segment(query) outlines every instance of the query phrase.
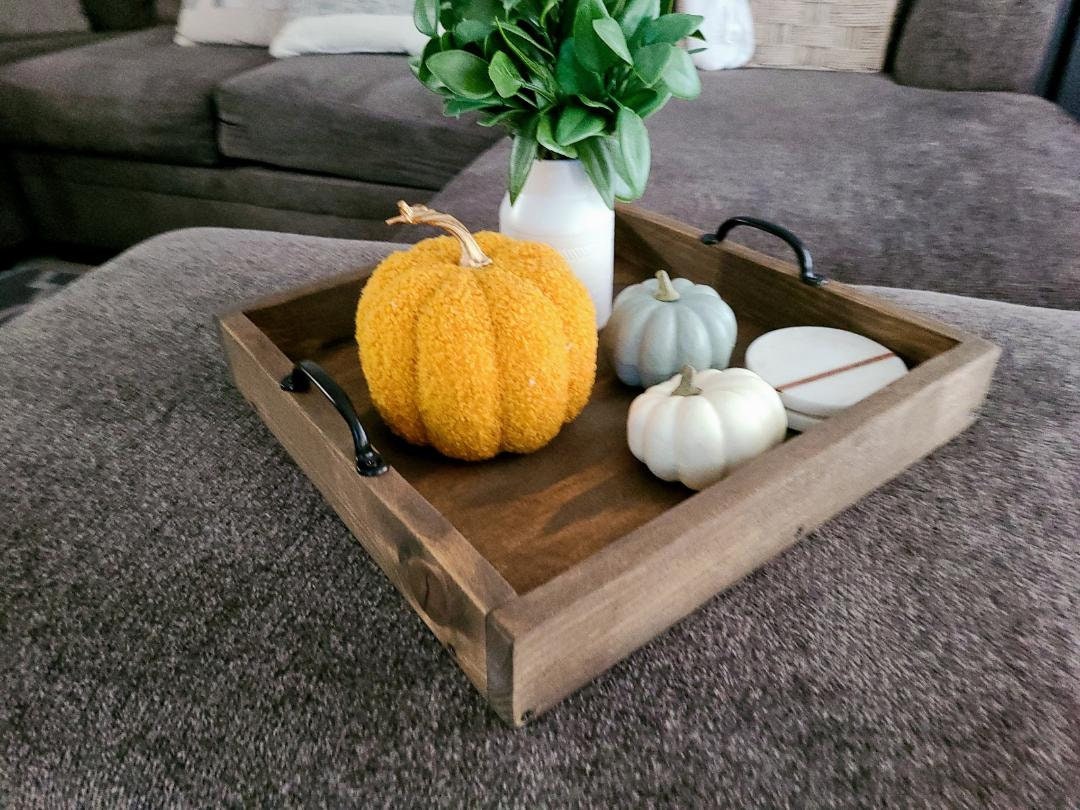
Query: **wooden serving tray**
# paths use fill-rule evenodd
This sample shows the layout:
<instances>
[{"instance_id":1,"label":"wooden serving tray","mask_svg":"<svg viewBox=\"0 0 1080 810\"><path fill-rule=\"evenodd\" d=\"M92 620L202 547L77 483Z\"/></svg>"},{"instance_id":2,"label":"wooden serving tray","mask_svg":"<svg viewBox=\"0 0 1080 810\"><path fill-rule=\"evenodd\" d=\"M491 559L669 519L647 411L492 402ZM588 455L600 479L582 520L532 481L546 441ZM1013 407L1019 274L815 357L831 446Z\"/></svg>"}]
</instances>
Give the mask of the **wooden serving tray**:
<instances>
[{"instance_id":1,"label":"wooden serving tray","mask_svg":"<svg viewBox=\"0 0 1080 810\"><path fill-rule=\"evenodd\" d=\"M624 420L637 390L620 384L601 353L595 390L585 411L546 448L529 456L505 456L480 464L460 463L408 445L390 434L371 405L353 341L356 302L371 267L258 301L219 318L221 334L236 385L369 553L506 722L518 725L541 713L825 521L963 430L975 419L990 382L1000 349L984 340L912 313L836 282L812 287L796 267L636 208L620 207L616 216L616 280L618 287L650 277L658 268L715 287L736 312L740 331L732 365L740 365L747 343L765 331L795 325L826 325L856 331L879 341L905 359L911 373L857 405L782 443L701 493L658 480L630 455L626 445ZM289 393L280 384L304 358L318 362L344 389L390 471L374 477L358 476L353 439L333 405L317 392Z\"/></svg>"}]
</instances>

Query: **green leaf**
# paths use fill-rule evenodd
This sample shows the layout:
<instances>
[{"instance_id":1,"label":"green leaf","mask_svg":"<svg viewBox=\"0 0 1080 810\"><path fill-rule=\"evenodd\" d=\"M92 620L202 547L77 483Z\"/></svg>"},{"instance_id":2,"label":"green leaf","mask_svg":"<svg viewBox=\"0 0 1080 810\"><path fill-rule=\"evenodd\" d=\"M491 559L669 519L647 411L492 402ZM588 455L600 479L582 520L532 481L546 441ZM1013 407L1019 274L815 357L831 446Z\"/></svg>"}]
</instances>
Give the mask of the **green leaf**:
<instances>
[{"instance_id":1,"label":"green leaf","mask_svg":"<svg viewBox=\"0 0 1080 810\"><path fill-rule=\"evenodd\" d=\"M439 12L439 0L416 0L414 7L414 24L419 32L429 37L435 37L437 34L437 24Z\"/></svg>"},{"instance_id":2,"label":"green leaf","mask_svg":"<svg viewBox=\"0 0 1080 810\"><path fill-rule=\"evenodd\" d=\"M496 25L505 43L510 49L544 86L547 93L553 96L558 91L558 83L550 69L528 53L529 47L529 39L520 39L521 30L497 20Z\"/></svg>"},{"instance_id":3,"label":"green leaf","mask_svg":"<svg viewBox=\"0 0 1080 810\"><path fill-rule=\"evenodd\" d=\"M540 117L537 128L536 137L539 145L552 152L563 155L569 158L576 158L577 154L576 149L572 146L565 146L559 143L555 138L552 129L551 118L545 114Z\"/></svg>"},{"instance_id":4,"label":"green leaf","mask_svg":"<svg viewBox=\"0 0 1080 810\"><path fill-rule=\"evenodd\" d=\"M671 97L671 93L662 86L657 88L650 89L646 88L627 95L621 102L631 108L643 119L654 113L664 106Z\"/></svg>"},{"instance_id":5,"label":"green leaf","mask_svg":"<svg viewBox=\"0 0 1080 810\"><path fill-rule=\"evenodd\" d=\"M500 100L493 98L479 99L457 98L449 98L444 103L444 115L452 117L458 117L465 113L472 112L489 107L501 104Z\"/></svg>"},{"instance_id":6,"label":"green leaf","mask_svg":"<svg viewBox=\"0 0 1080 810\"><path fill-rule=\"evenodd\" d=\"M647 45L660 42L671 44L675 44L694 33L703 21L703 17L696 15L678 13L666 15L657 19L646 20L643 26L643 43Z\"/></svg>"},{"instance_id":7,"label":"green leaf","mask_svg":"<svg viewBox=\"0 0 1080 810\"><path fill-rule=\"evenodd\" d=\"M575 105L569 105L562 111L555 129L555 139L564 146L568 146L603 132L607 125L606 119L601 115L583 106Z\"/></svg>"},{"instance_id":8,"label":"green leaf","mask_svg":"<svg viewBox=\"0 0 1080 810\"><path fill-rule=\"evenodd\" d=\"M545 0L540 13L539 20L540 26L543 27L546 25L547 18L551 11L558 7L560 0Z\"/></svg>"},{"instance_id":9,"label":"green leaf","mask_svg":"<svg viewBox=\"0 0 1080 810\"><path fill-rule=\"evenodd\" d=\"M501 21L496 21L496 24L504 35L509 35L519 40L519 47L523 43L534 48L541 54L554 58L554 54L519 26Z\"/></svg>"},{"instance_id":10,"label":"green leaf","mask_svg":"<svg viewBox=\"0 0 1080 810\"><path fill-rule=\"evenodd\" d=\"M505 52L499 51L494 55L488 68L488 74L498 94L503 98L510 98L523 86L523 80L519 71Z\"/></svg>"},{"instance_id":11,"label":"green leaf","mask_svg":"<svg viewBox=\"0 0 1080 810\"><path fill-rule=\"evenodd\" d=\"M639 198L631 192L628 185L617 168L613 178L613 191L616 200L622 202L631 202ZM616 159L616 164L619 162Z\"/></svg>"},{"instance_id":12,"label":"green leaf","mask_svg":"<svg viewBox=\"0 0 1080 810\"><path fill-rule=\"evenodd\" d=\"M616 15L626 39L631 39L645 20L656 18L659 14L660 5L658 0L630 0L620 15Z\"/></svg>"},{"instance_id":13,"label":"green leaf","mask_svg":"<svg viewBox=\"0 0 1080 810\"><path fill-rule=\"evenodd\" d=\"M640 47L635 50L633 56L634 71L637 76L647 87L651 87L659 82L676 49L674 46L664 43L657 43Z\"/></svg>"},{"instance_id":14,"label":"green leaf","mask_svg":"<svg viewBox=\"0 0 1080 810\"><path fill-rule=\"evenodd\" d=\"M537 154L538 143L534 135L526 132L519 132L514 138L510 157L509 190L512 205L516 201L524 186Z\"/></svg>"},{"instance_id":15,"label":"green leaf","mask_svg":"<svg viewBox=\"0 0 1080 810\"><path fill-rule=\"evenodd\" d=\"M615 55L628 64L634 64L631 56L622 30L617 22L610 18L603 18L592 21L592 28L604 43Z\"/></svg>"},{"instance_id":16,"label":"green leaf","mask_svg":"<svg viewBox=\"0 0 1080 810\"><path fill-rule=\"evenodd\" d=\"M611 48L605 44L593 26L594 21L607 17L607 11L600 0L580 0L575 15L573 26L573 35L576 58L583 67L601 74L617 62L617 57Z\"/></svg>"},{"instance_id":17,"label":"green leaf","mask_svg":"<svg viewBox=\"0 0 1080 810\"><path fill-rule=\"evenodd\" d=\"M480 99L488 97L495 92L495 88L488 74L488 65L484 60L463 50L448 50L434 54L427 61L427 66L435 77L458 95L471 99Z\"/></svg>"},{"instance_id":18,"label":"green leaf","mask_svg":"<svg viewBox=\"0 0 1080 810\"><path fill-rule=\"evenodd\" d=\"M578 94L577 99L584 105L592 108L605 110L609 112L613 112L612 106L608 103L591 99Z\"/></svg>"},{"instance_id":19,"label":"green leaf","mask_svg":"<svg viewBox=\"0 0 1080 810\"><path fill-rule=\"evenodd\" d=\"M594 137L583 141L577 145L578 156L584 168L606 205L610 208L614 208L615 184L615 178L616 174L611 146L607 139L603 137Z\"/></svg>"},{"instance_id":20,"label":"green leaf","mask_svg":"<svg viewBox=\"0 0 1080 810\"><path fill-rule=\"evenodd\" d=\"M604 96L603 85L597 73L587 69L576 59L574 39L565 39L562 44L556 64L556 77L560 92L565 95Z\"/></svg>"},{"instance_id":21,"label":"green leaf","mask_svg":"<svg viewBox=\"0 0 1080 810\"><path fill-rule=\"evenodd\" d=\"M493 24L483 21L472 19L465 19L458 22L454 27L454 35L458 45L463 45L482 42L495 28Z\"/></svg>"},{"instance_id":22,"label":"green leaf","mask_svg":"<svg viewBox=\"0 0 1080 810\"><path fill-rule=\"evenodd\" d=\"M478 125L488 127L503 126L512 133L521 129L532 113L522 109L507 109L502 111L483 114L477 119Z\"/></svg>"},{"instance_id":23,"label":"green leaf","mask_svg":"<svg viewBox=\"0 0 1080 810\"><path fill-rule=\"evenodd\" d=\"M674 48L673 53L663 71L662 79L664 84L674 97L686 99L692 99L698 96L701 88L699 76L690 56L687 52L679 48Z\"/></svg>"},{"instance_id":24,"label":"green leaf","mask_svg":"<svg viewBox=\"0 0 1080 810\"><path fill-rule=\"evenodd\" d=\"M629 195L620 195L627 199L638 199L644 192L650 171L651 155L649 136L643 120L634 111L627 107L621 107L616 120L616 136L619 148L617 158L617 166L619 173L629 187Z\"/></svg>"}]
</instances>

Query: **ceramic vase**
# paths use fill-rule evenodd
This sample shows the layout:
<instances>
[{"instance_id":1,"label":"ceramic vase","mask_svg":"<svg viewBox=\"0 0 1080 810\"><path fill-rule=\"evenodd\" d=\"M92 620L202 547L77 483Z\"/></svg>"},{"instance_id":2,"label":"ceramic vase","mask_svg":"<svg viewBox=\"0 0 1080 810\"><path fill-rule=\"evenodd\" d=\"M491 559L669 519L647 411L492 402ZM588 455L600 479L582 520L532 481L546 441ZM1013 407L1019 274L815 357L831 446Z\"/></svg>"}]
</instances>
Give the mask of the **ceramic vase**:
<instances>
[{"instance_id":1,"label":"ceramic vase","mask_svg":"<svg viewBox=\"0 0 1080 810\"><path fill-rule=\"evenodd\" d=\"M611 313L613 288L614 228L614 212L606 205L589 178L580 162L575 160L535 160L522 192L512 205L508 194L504 197L500 209L500 231L513 238L546 243L559 251L566 259L574 273L586 286L595 306L598 330L605 325Z\"/></svg>"}]
</instances>

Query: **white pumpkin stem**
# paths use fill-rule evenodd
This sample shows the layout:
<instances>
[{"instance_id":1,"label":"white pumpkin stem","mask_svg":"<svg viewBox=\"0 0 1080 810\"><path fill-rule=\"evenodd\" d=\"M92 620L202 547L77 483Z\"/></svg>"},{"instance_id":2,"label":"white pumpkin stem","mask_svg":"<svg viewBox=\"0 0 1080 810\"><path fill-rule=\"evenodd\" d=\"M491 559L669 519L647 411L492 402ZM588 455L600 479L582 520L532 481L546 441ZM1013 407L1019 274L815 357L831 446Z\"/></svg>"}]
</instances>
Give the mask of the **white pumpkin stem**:
<instances>
[{"instance_id":1,"label":"white pumpkin stem","mask_svg":"<svg viewBox=\"0 0 1080 810\"><path fill-rule=\"evenodd\" d=\"M460 266L468 268L479 268L491 264L492 260L486 256L475 238L465 225L451 215L439 212L423 204L411 205L398 200L399 215L386 220L386 224L424 224L441 228L459 240L461 247Z\"/></svg>"},{"instance_id":2,"label":"white pumpkin stem","mask_svg":"<svg viewBox=\"0 0 1080 810\"><path fill-rule=\"evenodd\" d=\"M673 302L679 300L681 297L680 293L676 290L667 272L661 269L654 275L658 282L657 292L653 296L658 300L664 302Z\"/></svg>"},{"instance_id":3,"label":"white pumpkin stem","mask_svg":"<svg viewBox=\"0 0 1080 810\"><path fill-rule=\"evenodd\" d=\"M681 370L681 379L679 384L672 392L672 396L693 396L702 394L702 389L693 385L693 379L696 371L691 365L684 365Z\"/></svg>"}]
</instances>

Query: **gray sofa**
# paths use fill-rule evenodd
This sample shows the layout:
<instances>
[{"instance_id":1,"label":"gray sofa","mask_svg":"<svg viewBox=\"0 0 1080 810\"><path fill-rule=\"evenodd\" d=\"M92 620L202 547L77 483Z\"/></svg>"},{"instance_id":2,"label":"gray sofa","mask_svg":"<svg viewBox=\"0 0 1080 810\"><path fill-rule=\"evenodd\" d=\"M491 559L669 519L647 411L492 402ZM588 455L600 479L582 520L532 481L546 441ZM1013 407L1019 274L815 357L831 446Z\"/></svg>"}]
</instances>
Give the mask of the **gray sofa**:
<instances>
[{"instance_id":1,"label":"gray sofa","mask_svg":"<svg viewBox=\"0 0 1080 810\"><path fill-rule=\"evenodd\" d=\"M863 75L809 71L745 70L703 74L704 93L697 102L674 102L652 121L655 173L643 204L707 227L731 212L753 213L783 222L806 238L826 270L847 280L982 295L1020 303L1080 308L1080 127L1045 95L1067 97L1067 43L1075 37L1076 3L1054 0L909 0L899 14L886 73ZM358 238L395 238L381 222L397 199L436 200L478 225L491 225L505 182L505 149L498 132L441 116L439 99L412 80L402 56L369 55L272 59L261 49L173 45L168 24L128 32L101 30L82 35L101 40L53 50L0 64L0 142L5 150L0 189L13 213L0 220L0 240L33 239L117 250L167 230L205 224ZM146 0L93 0L110 7L147 6Z\"/></svg>"}]
</instances>

